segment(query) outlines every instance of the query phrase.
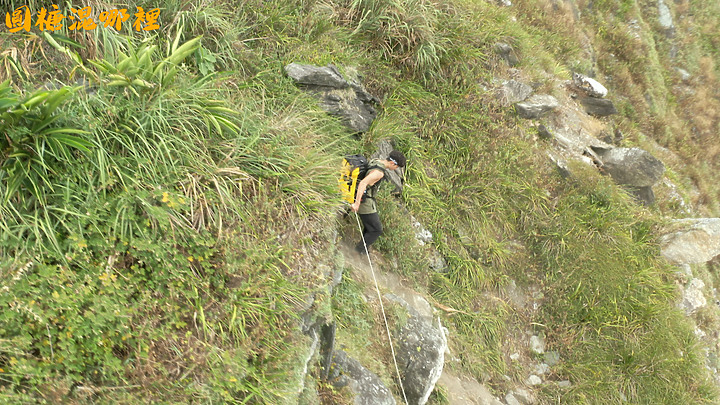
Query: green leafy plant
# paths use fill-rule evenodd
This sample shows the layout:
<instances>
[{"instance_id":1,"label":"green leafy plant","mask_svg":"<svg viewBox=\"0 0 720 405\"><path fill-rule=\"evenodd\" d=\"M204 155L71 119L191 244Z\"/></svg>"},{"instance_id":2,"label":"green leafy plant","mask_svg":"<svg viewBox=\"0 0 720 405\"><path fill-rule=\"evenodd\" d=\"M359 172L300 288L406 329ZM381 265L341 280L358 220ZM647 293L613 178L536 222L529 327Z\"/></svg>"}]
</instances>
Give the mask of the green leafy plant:
<instances>
[{"instance_id":1,"label":"green leafy plant","mask_svg":"<svg viewBox=\"0 0 720 405\"><path fill-rule=\"evenodd\" d=\"M13 92L8 79L0 85L0 130L4 135L0 140L0 182L2 182L3 206L7 204L11 198L18 202L18 191L21 187L40 202L44 201L44 192L46 184L50 183L48 176L56 171L56 166L74 160L73 150L88 151L92 144L78 135L88 134L86 131L62 125L62 115L57 112L58 107L70 97L74 89L66 87L56 90L38 90L25 97L20 97Z\"/></svg>"}]
</instances>

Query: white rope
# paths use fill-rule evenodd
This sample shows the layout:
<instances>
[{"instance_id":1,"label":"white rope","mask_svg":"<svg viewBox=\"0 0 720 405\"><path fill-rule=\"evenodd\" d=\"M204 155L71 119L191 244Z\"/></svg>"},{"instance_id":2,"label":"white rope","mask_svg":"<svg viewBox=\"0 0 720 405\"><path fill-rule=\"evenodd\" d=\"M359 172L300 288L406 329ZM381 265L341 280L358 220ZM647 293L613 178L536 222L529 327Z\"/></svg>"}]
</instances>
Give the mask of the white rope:
<instances>
[{"instance_id":1,"label":"white rope","mask_svg":"<svg viewBox=\"0 0 720 405\"><path fill-rule=\"evenodd\" d=\"M409 405L402 382L402 379L399 370L390 332L387 319L384 308L381 295L376 277L369 253L368 247L365 240L357 211L355 213L356 218L361 235L362 240L368 260L379 301L383 317L393 359L401 391L406 404Z\"/></svg>"}]
</instances>

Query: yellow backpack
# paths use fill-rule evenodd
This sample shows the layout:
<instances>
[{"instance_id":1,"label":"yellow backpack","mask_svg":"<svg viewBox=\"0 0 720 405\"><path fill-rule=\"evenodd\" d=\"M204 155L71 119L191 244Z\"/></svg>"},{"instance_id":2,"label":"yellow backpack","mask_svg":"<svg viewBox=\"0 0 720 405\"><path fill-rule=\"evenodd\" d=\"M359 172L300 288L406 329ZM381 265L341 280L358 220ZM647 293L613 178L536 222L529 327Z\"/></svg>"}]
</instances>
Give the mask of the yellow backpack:
<instances>
[{"instance_id":1,"label":"yellow backpack","mask_svg":"<svg viewBox=\"0 0 720 405\"><path fill-rule=\"evenodd\" d=\"M344 200L351 204L355 202L357 184L364 178L368 168L368 160L362 155L356 154L354 155L346 155L343 160L339 178L338 179L338 185L341 193Z\"/></svg>"}]
</instances>

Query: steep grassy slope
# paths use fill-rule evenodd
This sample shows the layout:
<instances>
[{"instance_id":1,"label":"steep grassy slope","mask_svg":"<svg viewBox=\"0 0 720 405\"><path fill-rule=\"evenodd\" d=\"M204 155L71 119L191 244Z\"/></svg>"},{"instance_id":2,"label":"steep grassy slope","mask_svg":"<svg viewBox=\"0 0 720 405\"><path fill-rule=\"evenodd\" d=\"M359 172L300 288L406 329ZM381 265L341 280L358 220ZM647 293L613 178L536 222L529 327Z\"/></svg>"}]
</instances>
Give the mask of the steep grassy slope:
<instances>
[{"instance_id":1,"label":"steep grassy slope","mask_svg":"<svg viewBox=\"0 0 720 405\"><path fill-rule=\"evenodd\" d=\"M512 43L521 57L520 69L543 90L577 70L602 74L622 112L616 123L627 135L628 144L661 143L681 158L671 169L690 195L692 183L698 190L693 202L704 212L717 214L718 191L713 180L718 150L710 140L717 131L717 5L676 1L673 12L686 15L671 39L655 34L651 2L603 1L570 3L520 0L510 9L479 1L328 1L167 4L159 32L126 38L102 27L90 34L62 31L49 39L39 33L2 33L1 79L11 79L0 95L2 118L0 266L3 311L0 332L0 394L8 403L69 401L76 403L294 403L299 401L302 363L308 340L300 331L298 315L313 292L318 316L336 317L349 347L382 346L372 310L363 303L360 289L347 280L333 297L324 296L325 268L337 267L334 231L342 226L334 183L337 158L348 151L373 153L376 142L391 136L410 161L401 200L382 195L379 202L387 229L377 246L394 268L440 304L463 310L442 320L452 331L451 349L461 361L455 367L502 392L506 375L518 380L523 372L506 357L518 343L509 340L530 323L564 359L554 379L574 382L568 391L549 384L540 392L545 403L711 403L718 395L706 375L690 325L674 307L673 271L659 259L653 233L674 207L643 208L591 168L578 167L574 179L562 179L549 163L533 130L485 89L507 71L493 49L497 41ZM337 65L341 70L358 69L368 90L381 99L380 115L369 132L357 139L284 76L282 67L291 62ZM544 302L539 312L526 313L489 298L511 282L539 288ZM442 275L429 270L430 248L416 243L408 211L434 233L434 245L450 266ZM84 76L90 87L32 93L52 78L70 84ZM311 371L304 384L318 389L322 397L340 398ZM693 74L692 84L682 86L674 68L680 63ZM639 38L626 29L631 20L641 21ZM673 43L682 49L673 60L667 55ZM377 357L378 373L390 379Z\"/></svg>"}]
</instances>

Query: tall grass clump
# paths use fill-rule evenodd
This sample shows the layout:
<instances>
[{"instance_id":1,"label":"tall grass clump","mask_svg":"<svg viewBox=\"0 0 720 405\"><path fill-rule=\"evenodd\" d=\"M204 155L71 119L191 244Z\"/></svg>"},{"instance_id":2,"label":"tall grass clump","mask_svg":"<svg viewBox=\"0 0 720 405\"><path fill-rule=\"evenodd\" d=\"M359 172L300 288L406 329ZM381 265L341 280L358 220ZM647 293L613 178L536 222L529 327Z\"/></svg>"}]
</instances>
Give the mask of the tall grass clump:
<instances>
[{"instance_id":1,"label":"tall grass clump","mask_svg":"<svg viewBox=\"0 0 720 405\"><path fill-rule=\"evenodd\" d=\"M15 401L176 401L191 398L213 402L253 401L275 403L296 391L288 364L297 365L299 334L295 315L318 276L309 271L309 257L295 262L291 251L321 237L308 230L328 200L329 187L319 186L332 171L312 150L320 142L318 136L301 150L292 147L305 133L289 136L280 122L270 122L266 116L303 120L299 113L304 103L284 103L287 113L263 110L271 103L249 90L236 98L244 116L226 102L232 96L214 87L215 76L198 77L183 62L200 47L200 38L181 43L179 34L171 43L129 42L124 50L85 66L92 84L88 87L32 92L23 97L4 84L2 101L8 115L2 169L3 191L0 251L5 259L2 264L3 305L14 310L4 312L0 364L4 376L3 395ZM309 120L295 129L311 132L318 121ZM302 263L308 266L304 274L285 263ZM291 157L303 154L310 161L296 165ZM307 172L319 169L321 174L313 179ZM266 245L255 243L263 235Z\"/></svg>"},{"instance_id":2,"label":"tall grass clump","mask_svg":"<svg viewBox=\"0 0 720 405\"><path fill-rule=\"evenodd\" d=\"M336 4L336 8L341 9L341 18L349 24L355 34L361 38L370 41L377 49L381 50L384 59L392 61L418 77L431 77L437 75L441 58L445 52L445 40L440 33L438 22L440 11L435 4L422 0L399 0L390 2L371 0L355 0Z\"/></svg>"}]
</instances>

